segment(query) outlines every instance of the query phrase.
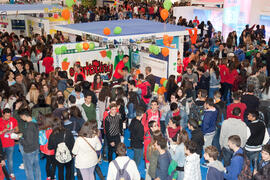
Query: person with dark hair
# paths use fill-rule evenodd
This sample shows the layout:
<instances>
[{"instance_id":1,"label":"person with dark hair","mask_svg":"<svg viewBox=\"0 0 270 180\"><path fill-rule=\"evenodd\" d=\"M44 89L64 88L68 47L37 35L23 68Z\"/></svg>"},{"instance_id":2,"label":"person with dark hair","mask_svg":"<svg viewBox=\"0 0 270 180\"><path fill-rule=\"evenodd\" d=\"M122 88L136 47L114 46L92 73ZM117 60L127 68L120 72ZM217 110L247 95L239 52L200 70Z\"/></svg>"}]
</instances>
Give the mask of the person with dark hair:
<instances>
[{"instance_id":1,"label":"person with dark hair","mask_svg":"<svg viewBox=\"0 0 270 180\"><path fill-rule=\"evenodd\" d=\"M204 144L204 137L202 132L201 129L200 129L197 121L193 119L189 119L188 124L188 129L191 130L191 140L196 143L197 147L196 149L196 153L200 155L201 158L202 155L202 151Z\"/></svg>"},{"instance_id":2,"label":"person with dark hair","mask_svg":"<svg viewBox=\"0 0 270 180\"><path fill-rule=\"evenodd\" d=\"M156 179L154 180L168 180L172 178L169 176L168 175L168 169L171 161L171 157L170 153L166 150L167 146L167 142L165 138L163 137L161 137L156 141L155 146L159 153L158 161L157 164L156 175Z\"/></svg>"},{"instance_id":3,"label":"person with dark hair","mask_svg":"<svg viewBox=\"0 0 270 180\"><path fill-rule=\"evenodd\" d=\"M57 98L57 107L53 112L53 114L54 116L59 118L60 120L62 115L62 111L66 110L66 108L64 106L65 101L64 97L61 96Z\"/></svg>"},{"instance_id":4,"label":"person with dark hair","mask_svg":"<svg viewBox=\"0 0 270 180\"><path fill-rule=\"evenodd\" d=\"M42 94L41 93L38 97L38 101L37 104L35 104L32 108L32 117L37 120L39 119L37 118L41 115L46 115L51 113L52 111L51 107L47 104L46 103L45 96Z\"/></svg>"},{"instance_id":5,"label":"person with dark hair","mask_svg":"<svg viewBox=\"0 0 270 180\"><path fill-rule=\"evenodd\" d=\"M96 166L99 161L98 156L96 151L100 151L102 147L102 145L98 137L98 133L97 124L95 121L91 121L84 123L79 133L79 137L77 138L73 147L72 154L76 155L75 162L75 167L79 169L82 175L83 180L84 179L95 179L94 172Z\"/></svg>"},{"instance_id":6,"label":"person with dark hair","mask_svg":"<svg viewBox=\"0 0 270 180\"><path fill-rule=\"evenodd\" d=\"M54 150L56 153L59 144L64 142L66 145L69 151L71 153L74 145L74 139L73 135L70 131L65 129L62 124L63 124L61 120L59 118L55 117L52 121L52 133L49 138L48 145L48 149L50 150ZM55 162L58 168L58 179L60 180L64 180L65 178L63 177L66 177L66 180L70 180L74 179L74 175L72 167L73 167L73 160L70 161L65 163L61 163L59 162L55 159L54 163ZM64 174L64 168L66 173Z\"/></svg>"},{"instance_id":7,"label":"person with dark hair","mask_svg":"<svg viewBox=\"0 0 270 180\"><path fill-rule=\"evenodd\" d=\"M167 126L166 132L166 136L169 140L172 144L172 142L176 142L177 140L178 134L182 128L180 125L181 117L182 116L174 116L172 117L171 117Z\"/></svg>"},{"instance_id":8,"label":"person with dark hair","mask_svg":"<svg viewBox=\"0 0 270 180\"><path fill-rule=\"evenodd\" d=\"M170 109L167 113L165 119L165 125L167 126L169 122L169 120L173 118L174 117L179 116L180 118L179 122L179 126L181 126L181 128L185 129L187 126L188 117L186 113L187 112L183 110L183 108L178 107L177 101L175 102L171 101L170 108ZM175 97L176 95L174 94L170 97Z\"/></svg>"},{"instance_id":9,"label":"person with dark hair","mask_svg":"<svg viewBox=\"0 0 270 180\"><path fill-rule=\"evenodd\" d=\"M146 74L145 80L149 82L151 85L151 91L153 92L154 91L154 87L156 82L156 80L155 76L151 73L152 69L150 66L147 66L145 69L145 76Z\"/></svg>"},{"instance_id":10,"label":"person with dark hair","mask_svg":"<svg viewBox=\"0 0 270 180\"><path fill-rule=\"evenodd\" d=\"M262 153L261 151L262 159L260 163L259 162L258 168L254 170L254 174L253 177L255 180L259 180L268 179L270 175L270 144L269 144L262 146Z\"/></svg>"},{"instance_id":11,"label":"person with dark hair","mask_svg":"<svg viewBox=\"0 0 270 180\"><path fill-rule=\"evenodd\" d=\"M209 86L210 78L209 73L205 71L204 67L198 67L197 70L198 76L198 80L197 84L195 88L197 90L202 89L207 90L208 93L209 91Z\"/></svg>"},{"instance_id":12,"label":"person with dark hair","mask_svg":"<svg viewBox=\"0 0 270 180\"><path fill-rule=\"evenodd\" d=\"M258 165L260 151L262 150L262 145L267 143L269 140L269 136L267 131L266 130L265 124L264 122L259 120L259 112L255 110L250 110L247 117L250 122L248 125L248 126L250 130L250 135L246 143L245 148L246 153L251 163L253 168L256 169Z\"/></svg>"},{"instance_id":13,"label":"person with dark hair","mask_svg":"<svg viewBox=\"0 0 270 180\"><path fill-rule=\"evenodd\" d=\"M13 169L13 154L14 150L15 142L11 135L12 133L16 133L19 131L18 126L17 120L15 118L11 117L11 111L9 108L5 108L3 111L3 117L0 118L0 136L2 143L4 152L5 152L7 156L7 160L8 170L10 174L10 177L14 179L15 177Z\"/></svg>"},{"instance_id":14,"label":"person with dark hair","mask_svg":"<svg viewBox=\"0 0 270 180\"><path fill-rule=\"evenodd\" d=\"M241 138L237 135L233 135L228 138L228 147L233 151L233 155L230 161L230 165L226 167L226 172L224 172L224 178L227 180L233 180L238 179L238 176L242 170L244 163L243 151L241 147Z\"/></svg>"},{"instance_id":15,"label":"person with dark hair","mask_svg":"<svg viewBox=\"0 0 270 180\"><path fill-rule=\"evenodd\" d=\"M76 104L76 97L72 95L71 94L68 98L68 107L70 108L74 106L75 106L80 110L82 117L85 121L88 119L83 108L82 109L82 105L78 104Z\"/></svg>"},{"instance_id":16,"label":"person with dark hair","mask_svg":"<svg viewBox=\"0 0 270 180\"><path fill-rule=\"evenodd\" d=\"M148 124L151 120L152 121L158 122L157 123L160 128L160 123L161 113L158 109L159 105L157 100L153 99L151 102L151 108L147 110L143 117L142 122L142 123L144 127L144 133L146 134L149 130Z\"/></svg>"},{"instance_id":17,"label":"person with dark hair","mask_svg":"<svg viewBox=\"0 0 270 180\"><path fill-rule=\"evenodd\" d=\"M54 71L54 65L53 67L54 61L54 60L50 51L49 53L47 53L45 58L43 59L42 64L45 68L45 73L48 74L53 71Z\"/></svg>"},{"instance_id":18,"label":"person with dark hair","mask_svg":"<svg viewBox=\"0 0 270 180\"><path fill-rule=\"evenodd\" d=\"M228 138L233 135L236 135L240 137L241 141L241 146L239 147L244 147L247 141L250 131L246 124L240 119L241 117L241 110L239 107L235 107L232 112L232 116L234 116L227 119L222 123L219 141L222 152L224 162L224 166L226 167L229 165L231 157L232 157L233 153L229 148L228 145Z\"/></svg>"},{"instance_id":19,"label":"person with dark hair","mask_svg":"<svg viewBox=\"0 0 270 180\"><path fill-rule=\"evenodd\" d=\"M67 99L69 96L74 90L74 85L73 87L74 83L72 79L68 79L67 82L67 87L64 92L65 99Z\"/></svg>"},{"instance_id":20,"label":"person with dark hair","mask_svg":"<svg viewBox=\"0 0 270 180\"><path fill-rule=\"evenodd\" d=\"M204 106L205 108L202 124L202 129L204 136L204 140L205 144L204 145L204 149L210 145L212 144L213 139L215 135L216 129L216 124L218 113L217 109L214 106L214 102L212 98L208 98L205 102Z\"/></svg>"},{"instance_id":21,"label":"person with dark hair","mask_svg":"<svg viewBox=\"0 0 270 180\"><path fill-rule=\"evenodd\" d=\"M185 143L185 152L186 158L184 168L184 176L183 180L201 180L200 160L200 158L198 154L196 153L197 147L196 143L191 140Z\"/></svg>"},{"instance_id":22,"label":"person with dark hair","mask_svg":"<svg viewBox=\"0 0 270 180\"><path fill-rule=\"evenodd\" d=\"M37 123L34 123L33 121L31 112L27 109L23 109L19 111L20 118L26 122L26 127L24 132L21 137L20 142L22 144L24 153L23 154L23 161L25 169L27 179L32 179L41 180L41 172L39 164L39 132ZM20 138L19 136L18 139Z\"/></svg>"},{"instance_id":23,"label":"person with dark hair","mask_svg":"<svg viewBox=\"0 0 270 180\"><path fill-rule=\"evenodd\" d=\"M59 78L57 86L58 90L62 91L63 93L67 88L67 77L64 71L59 71L58 74Z\"/></svg>"},{"instance_id":24,"label":"person with dark hair","mask_svg":"<svg viewBox=\"0 0 270 180\"><path fill-rule=\"evenodd\" d=\"M121 118L121 115L117 113L117 106L115 103L111 103L113 104L110 104L110 111L108 115L105 119L105 127L108 146L108 161L111 162L113 157L113 152L117 151L116 150L117 145L120 143L121 139L123 139L123 122Z\"/></svg>"},{"instance_id":25,"label":"person with dark hair","mask_svg":"<svg viewBox=\"0 0 270 180\"><path fill-rule=\"evenodd\" d=\"M167 93L167 97L166 97L169 102L171 102L171 95L176 92L176 91L178 87L178 85L176 83L175 79L175 75L170 75L167 82L166 87Z\"/></svg>"},{"instance_id":26,"label":"person with dark hair","mask_svg":"<svg viewBox=\"0 0 270 180\"><path fill-rule=\"evenodd\" d=\"M82 88L82 92L81 96L84 101L83 95L87 92L89 92L91 94L92 98L92 102L95 106L96 105L98 100L96 95L95 92L94 92L90 90L91 86L91 83L87 81L83 81L81 84ZM80 104L82 104L85 102L83 101L84 102Z\"/></svg>"},{"instance_id":27,"label":"person with dark hair","mask_svg":"<svg viewBox=\"0 0 270 180\"><path fill-rule=\"evenodd\" d=\"M85 76L84 72L82 72L80 64L76 63L74 65L74 69L75 73L74 78L75 83L79 82L78 81L77 78L79 74L82 76L83 80L86 80L86 76Z\"/></svg>"},{"instance_id":28,"label":"person with dark hair","mask_svg":"<svg viewBox=\"0 0 270 180\"><path fill-rule=\"evenodd\" d=\"M71 94L69 95L72 95L76 97L76 104L80 104L81 105L85 102L84 97L84 93L82 91L82 87L79 85L75 85L75 87Z\"/></svg>"},{"instance_id":29,"label":"person with dark hair","mask_svg":"<svg viewBox=\"0 0 270 180\"><path fill-rule=\"evenodd\" d=\"M142 108L138 107L136 111L136 117L132 119L131 123L129 126L131 143L131 148L133 148L134 154L133 160L134 160L138 168L139 168L140 163L143 156L143 150L144 132L144 128L142 124L141 125L141 120L143 116L144 112Z\"/></svg>"},{"instance_id":30,"label":"person with dark hair","mask_svg":"<svg viewBox=\"0 0 270 180\"><path fill-rule=\"evenodd\" d=\"M101 90L103 86L103 82L100 74L96 74L95 73L93 82L91 86L91 90L95 92L95 93L99 93Z\"/></svg>"},{"instance_id":31,"label":"person with dark hair","mask_svg":"<svg viewBox=\"0 0 270 180\"><path fill-rule=\"evenodd\" d=\"M90 92L86 92L84 95L84 101L85 101L82 105L82 107L87 117L88 118L84 120L87 121L96 121L96 107L92 102L92 97Z\"/></svg>"},{"instance_id":32,"label":"person with dark hair","mask_svg":"<svg viewBox=\"0 0 270 180\"><path fill-rule=\"evenodd\" d=\"M236 107L240 108L240 118L243 122L244 120L244 114L247 107L246 104L241 102L241 94L238 92L234 92L232 96L233 102L232 104L231 102L231 104L227 106L227 119L230 118L235 118L239 119L239 117L235 117L232 112L233 112L233 111Z\"/></svg>"},{"instance_id":33,"label":"person with dark hair","mask_svg":"<svg viewBox=\"0 0 270 180\"><path fill-rule=\"evenodd\" d=\"M144 76L143 74L139 74L138 77L138 82L140 82L141 82L140 84L138 83L137 86L141 91L141 100L143 100L147 107L147 105L148 105L150 101L152 96L151 85L148 81L145 81Z\"/></svg>"},{"instance_id":34,"label":"person with dark hair","mask_svg":"<svg viewBox=\"0 0 270 180\"><path fill-rule=\"evenodd\" d=\"M109 163L109 165L107 177L109 177L110 180L118 180L118 178L123 179L119 173L120 170L125 170L128 174L131 180L139 180L141 177L135 162L126 155L126 151L127 151L126 147L124 143L119 143L116 149L117 156L116 159Z\"/></svg>"},{"instance_id":35,"label":"person with dark hair","mask_svg":"<svg viewBox=\"0 0 270 180\"><path fill-rule=\"evenodd\" d=\"M123 79L124 75L123 70L122 70L125 66L126 62L127 64L129 60L129 56L128 55L124 55L123 59L121 61L117 63L114 74L113 73L113 78L111 78L115 81L118 81Z\"/></svg>"}]
</instances>

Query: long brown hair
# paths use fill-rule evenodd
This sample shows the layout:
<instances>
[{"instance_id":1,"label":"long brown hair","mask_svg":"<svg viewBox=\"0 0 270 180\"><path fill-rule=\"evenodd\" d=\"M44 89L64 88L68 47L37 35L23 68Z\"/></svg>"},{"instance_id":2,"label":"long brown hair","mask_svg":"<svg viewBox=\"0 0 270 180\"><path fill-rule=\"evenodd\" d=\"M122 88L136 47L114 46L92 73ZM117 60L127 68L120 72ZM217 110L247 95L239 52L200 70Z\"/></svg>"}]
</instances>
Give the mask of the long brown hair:
<instances>
[{"instance_id":1,"label":"long brown hair","mask_svg":"<svg viewBox=\"0 0 270 180\"><path fill-rule=\"evenodd\" d=\"M83 137L92 138L96 136L98 132L97 122L95 121L89 121L85 122L81 128L80 133L79 131L79 136Z\"/></svg>"}]
</instances>

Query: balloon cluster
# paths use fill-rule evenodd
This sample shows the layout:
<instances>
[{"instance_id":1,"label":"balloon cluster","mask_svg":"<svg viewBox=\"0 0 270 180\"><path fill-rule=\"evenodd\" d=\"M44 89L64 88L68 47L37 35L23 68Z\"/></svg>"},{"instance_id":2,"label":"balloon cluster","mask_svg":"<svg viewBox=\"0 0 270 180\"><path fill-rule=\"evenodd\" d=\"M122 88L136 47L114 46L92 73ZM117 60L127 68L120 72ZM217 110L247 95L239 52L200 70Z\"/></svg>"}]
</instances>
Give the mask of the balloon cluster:
<instances>
[{"instance_id":1,"label":"balloon cluster","mask_svg":"<svg viewBox=\"0 0 270 180\"><path fill-rule=\"evenodd\" d=\"M85 43L77 43L75 47L75 50L76 48L77 52L81 52L84 48L85 51L89 49L90 50L94 50L95 48L95 44L93 42L89 43L83 42ZM63 46L55 48L55 54L58 55L64 54L67 53L67 46L63 45Z\"/></svg>"},{"instance_id":2,"label":"balloon cluster","mask_svg":"<svg viewBox=\"0 0 270 180\"><path fill-rule=\"evenodd\" d=\"M171 0L165 0L163 4L164 10L163 8L160 12L160 15L164 22L168 17L169 15L169 12L168 12L172 6L172 4Z\"/></svg>"},{"instance_id":3,"label":"balloon cluster","mask_svg":"<svg viewBox=\"0 0 270 180\"><path fill-rule=\"evenodd\" d=\"M117 35L121 34L122 30L122 28L118 26L116 27L115 27L113 32L115 32L113 33ZM104 35L108 36L109 35L111 34L111 30L107 27L106 26L103 30Z\"/></svg>"},{"instance_id":4,"label":"balloon cluster","mask_svg":"<svg viewBox=\"0 0 270 180\"><path fill-rule=\"evenodd\" d=\"M149 48L149 52L153 54L158 55L161 51L159 47L155 45L150 45Z\"/></svg>"},{"instance_id":5,"label":"balloon cluster","mask_svg":"<svg viewBox=\"0 0 270 180\"><path fill-rule=\"evenodd\" d=\"M160 82L161 86L160 88L158 84L155 84L154 91L155 92L158 94L164 94L167 90L166 91L167 79L165 78L161 78Z\"/></svg>"}]
</instances>

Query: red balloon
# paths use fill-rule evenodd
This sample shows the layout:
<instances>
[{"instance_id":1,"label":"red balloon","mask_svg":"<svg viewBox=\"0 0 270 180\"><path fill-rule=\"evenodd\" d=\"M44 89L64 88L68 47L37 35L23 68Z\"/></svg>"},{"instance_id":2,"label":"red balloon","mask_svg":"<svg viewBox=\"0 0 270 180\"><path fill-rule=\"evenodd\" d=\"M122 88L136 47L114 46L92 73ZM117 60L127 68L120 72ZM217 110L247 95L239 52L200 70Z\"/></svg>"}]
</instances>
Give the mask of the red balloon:
<instances>
[{"instance_id":1,"label":"red balloon","mask_svg":"<svg viewBox=\"0 0 270 180\"><path fill-rule=\"evenodd\" d=\"M58 17L58 14L54 14L54 18L57 19L58 19L59 15Z\"/></svg>"}]
</instances>

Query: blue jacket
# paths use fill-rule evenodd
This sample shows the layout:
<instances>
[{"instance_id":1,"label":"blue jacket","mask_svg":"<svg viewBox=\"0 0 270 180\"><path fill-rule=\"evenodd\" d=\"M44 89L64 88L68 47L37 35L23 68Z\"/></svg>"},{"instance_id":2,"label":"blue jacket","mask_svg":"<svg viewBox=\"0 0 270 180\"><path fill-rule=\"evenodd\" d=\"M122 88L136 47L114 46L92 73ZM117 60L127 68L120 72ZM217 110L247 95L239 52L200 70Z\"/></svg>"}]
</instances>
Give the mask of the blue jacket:
<instances>
[{"instance_id":1,"label":"blue jacket","mask_svg":"<svg viewBox=\"0 0 270 180\"><path fill-rule=\"evenodd\" d=\"M129 103L127 107L128 109L128 115L127 113L128 119L132 119L136 117L136 111L135 107L133 103Z\"/></svg>"},{"instance_id":2,"label":"blue jacket","mask_svg":"<svg viewBox=\"0 0 270 180\"><path fill-rule=\"evenodd\" d=\"M246 56L245 58L245 52L243 50L239 49L237 49L234 53L238 58L240 62L244 60L245 60Z\"/></svg>"},{"instance_id":3,"label":"blue jacket","mask_svg":"<svg viewBox=\"0 0 270 180\"><path fill-rule=\"evenodd\" d=\"M180 114L181 118L180 122L180 126L184 129L187 127L188 117L185 111L181 109L180 110ZM169 121L173 116L173 112L170 110L169 110L166 115L165 121L166 125L167 126L169 122Z\"/></svg>"},{"instance_id":4,"label":"blue jacket","mask_svg":"<svg viewBox=\"0 0 270 180\"><path fill-rule=\"evenodd\" d=\"M157 164L156 174L156 178L160 178L162 180L171 180L171 178L168 174L168 169L171 161L171 157L169 152L166 149L166 152L164 154L160 155L159 156Z\"/></svg>"},{"instance_id":5,"label":"blue jacket","mask_svg":"<svg viewBox=\"0 0 270 180\"><path fill-rule=\"evenodd\" d=\"M224 173L225 169L222 163L221 162L216 160L216 161L211 162L207 165L208 167L207 175L206 180L224 180Z\"/></svg>"},{"instance_id":6,"label":"blue jacket","mask_svg":"<svg viewBox=\"0 0 270 180\"><path fill-rule=\"evenodd\" d=\"M244 162L244 158L241 156L236 155L237 153L242 154L243 154L243 150L241 148L236 152L234 153L232 158L231 161L230 165L226 168L227 172L228 173L224 173L224 178L227 180L237 180L238 178L238 176L242 170Z\"/></svg>"},{"instance_id":7,"label":"blue jacket","mask_svg":"<svg viewBox=\"0 0 270 180\"><path fill-rule=\"evenodd\" d=\"M216 129L216 122L218 114L218 112L216 108L213 112L213 110L206 110L205 109L203 118L202 123L202 130L204 135L208 133L211 133L215 131Z\"/></svg>"},{"instance_id":8,"label":"blue jacket","mask_svg":"<svg viewBox=\"0 0 270 180\"><path fill-rule=\"evenodd\" d=\"M67 84L66 80L59 80L57 86L58 90L59 90L63 92L67 89Z\"/></svg>"}]
</instances>

